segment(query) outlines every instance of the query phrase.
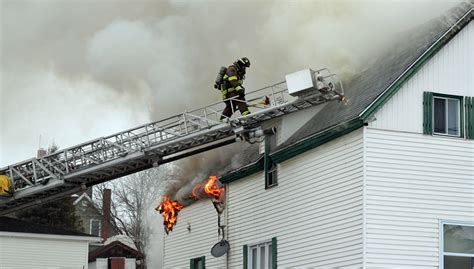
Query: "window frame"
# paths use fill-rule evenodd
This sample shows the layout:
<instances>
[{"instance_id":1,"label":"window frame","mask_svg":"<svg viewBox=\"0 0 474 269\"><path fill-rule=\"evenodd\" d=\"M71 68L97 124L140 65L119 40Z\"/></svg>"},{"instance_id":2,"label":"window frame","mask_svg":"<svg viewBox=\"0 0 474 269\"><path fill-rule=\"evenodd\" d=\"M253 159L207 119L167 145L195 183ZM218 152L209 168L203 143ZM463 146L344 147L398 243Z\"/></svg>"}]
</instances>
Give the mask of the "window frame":
<instances>
[{"instance_id":1,"label":"window frame","mask_svg":"<svg viewBox=\"0 0 474 269\"><path fill-rule=\"evenodd\" d=\"M433 105L432 106L431 120L432 124L432 131L433 135L436 135L450 137L463 137L464 129L463 119L464 117L464 98L463 96L444 94L434 93L431 101ZM435 98L440 99L444 99L446 104L445 110L446 122L446 133L441 133L435 132ZM447 100L454 100L458 101L458 107L457 111L458 121L457 123L459 128L459 134L455 135L449 134L448 128L448 117L449 113L448 104Z\"/></svg>"},{"instance_id":2,"label":"window frame","mask_svg":"<svg viewBox=\"0 0 474 269\"><path fill-rule=\"evenodd\" d=\"M265 267L269 269L268 259L269 257L272 261L272 267L270 268L273 268L273 264L274 260L273 255L273 243L271 238L270 240L262 241L255 243L249 244L247 248L247 268L250 269L256 269L252 267L252 256L253 258L252 250L256 248L257 250L257 267L259 266L260 256L260 248L263 244L265 247L265 254L266 252L265 259ZM271 245L272 249L269 249ZM266 256L270 254L270 257Z\"/></svg>"},{"instance_id":3,"label":"window frame","mask_svg":"<svg viewBox=\"0 0 474 269\"><path fill-rule=\"evenodd\" d=\"M202 261L203 265L203 269L207 268L206 267L205 260L205 256L203 256L199 257L190 259L190 269L196 269L196 262L201 261Z\"/></svg>"},{"instance_id":4,"label":"window frame","mask_svg":"<svg viewBox=\"0 0 474 269\"><path fill-rule=\"evenodd\" d=\"M101 235L102 229L102 224L101 220L93 218L94 219L90 219L89 226L89 234L93 235L92 232L92 227L93 227L92 223L93 221L97 221L99 224L98 235L95 235L100 237L102 234Z\"/></svg>"},{"instance_id":5,"label":"window frame","mask_svg":"<svg viewBox=\"0 0 474 269\"><path fill-rule=\"evenodd\" d=\"M453 253L451 252L444 252L444 225L452 225L467 226L474 227L474 222L462 221L444 220L440 220L439 223L439 269L444 269L444 257L446 256L463 257L470 257L474 258L474 254Z\"/></svg>"}]
</instances>

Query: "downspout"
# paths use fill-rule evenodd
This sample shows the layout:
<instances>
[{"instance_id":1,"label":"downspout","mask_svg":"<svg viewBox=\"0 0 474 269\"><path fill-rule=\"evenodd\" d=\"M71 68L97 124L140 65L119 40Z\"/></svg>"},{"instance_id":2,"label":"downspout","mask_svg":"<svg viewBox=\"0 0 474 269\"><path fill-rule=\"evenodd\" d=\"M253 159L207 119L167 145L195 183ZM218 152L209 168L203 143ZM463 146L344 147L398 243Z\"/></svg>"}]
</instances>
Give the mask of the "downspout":
<instances>
[{"instance_id":1,"label":"downspout","mask_svg":"<svg viewBox=\"0 0 474 269\"><path fill-rule=\"evenodd\" d=\"M227 238L228 240L229 238L229 230L228 221L229 203L229 184L226 184L225 189L225 206L226 204L225 213L225 227ZM226 253L226 263L225 268L228 269L229 269L229 257L231 249ZM229 243L230 245L230 242Z\"/></svg>"}]
</instances>

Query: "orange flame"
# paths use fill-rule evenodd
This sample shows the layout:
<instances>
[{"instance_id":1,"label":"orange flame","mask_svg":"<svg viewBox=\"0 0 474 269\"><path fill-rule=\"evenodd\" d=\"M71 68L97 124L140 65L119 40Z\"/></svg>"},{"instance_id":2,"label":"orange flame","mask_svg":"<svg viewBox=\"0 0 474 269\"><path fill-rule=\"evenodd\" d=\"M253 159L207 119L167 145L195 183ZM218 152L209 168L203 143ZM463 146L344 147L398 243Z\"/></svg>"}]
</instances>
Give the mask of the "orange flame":
<instances>
[{"instance_id":1,"label":"orange flame","mask_svg":"<svg viewBox=\"0 0 474 269\"><path fill-rule=\"evenodd\" d=\"M224 190L224 188L218 187L216 183L218 179L216 176L210 176L208 181L204 187L204 189L205 193L214 198L219 201Z\"/></svg>"},{"instance_id":2,"label":"orange flame","mask_svg":"<svg viewBox=\"0 0 474 269\"><path fill-rule=\"evenodd\" d=\"M201 197L200 197L198 192L200 191L198 190L202 188L202 185L201 184L197 184L193 189L192 191L191 198L197 200L201 199Z\"/></svg>"},{"instance_id":3,"label":"orange flame","mask_svg":"<svg viewBox=\"0 0 474 269\"><path fill-rule=\"evenodd\" d=\"M162 202L158 208L155 210L159 211L159 213L163 215L163 223L165 227L167 232L172 230L177 221L178 213L184 206L178 202L176 201L171 200L169 196L164 196Z\"/></svg>"}]
</instances>

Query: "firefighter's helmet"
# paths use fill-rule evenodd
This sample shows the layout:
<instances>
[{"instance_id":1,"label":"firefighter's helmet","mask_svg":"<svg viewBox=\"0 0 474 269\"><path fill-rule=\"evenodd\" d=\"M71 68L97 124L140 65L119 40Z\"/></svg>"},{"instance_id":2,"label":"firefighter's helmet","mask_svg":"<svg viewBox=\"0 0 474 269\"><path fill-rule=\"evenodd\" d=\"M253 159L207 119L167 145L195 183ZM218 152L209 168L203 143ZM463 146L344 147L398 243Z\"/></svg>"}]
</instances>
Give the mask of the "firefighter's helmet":
<instances>
[{"instance_id":1,"label":"firefighter's helmet","mask_svg":"<svg viewBox=\"0 0 474 269\"><path fill-rule=\"evenodd\" d=\"M241 67L250 67L250 62L248 58L247 57L243 57L239 59L237 60L239 61L237 61Z\"/></svg>"}]
</instances>

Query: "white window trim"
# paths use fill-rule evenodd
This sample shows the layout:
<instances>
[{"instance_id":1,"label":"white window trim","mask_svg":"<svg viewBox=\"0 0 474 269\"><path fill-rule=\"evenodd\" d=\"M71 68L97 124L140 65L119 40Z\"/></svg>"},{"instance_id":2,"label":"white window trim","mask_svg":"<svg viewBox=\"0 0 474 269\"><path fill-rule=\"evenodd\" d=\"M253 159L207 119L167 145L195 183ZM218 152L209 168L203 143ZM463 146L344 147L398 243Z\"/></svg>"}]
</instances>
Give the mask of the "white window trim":
<instances>
[{"instance_id":1,"label":"white window trim","mask_svg":"<svg viewBox=\"0 0 474 269\"><path fill-rule=\"evenodd\" d=\"M248 256L247 263L247 268L252 268L252 248L257 247L257 265L259 265L260 259L260 254L259 256L260 250L259 246L264 244L267 245L272 245L272 249L273 247L271 238L270 240L261 241L254 243L248 244L247 253L247 258ZM265 246L265 250L266 252L269 251L268 255L272 255L272 252L270 251L268 246ZM268 259L266 259L265 264L266 267L268 267Z\"/></svg>"},{"instance_id":2,"label":"white window trim","mask_svg":"<svg viewBox=\"0 0 474 269\"><path fill-rule=\"evenodd\" d=\"M453 253L449 252L444 252L444 225L453 225L470 226L474 227L474 222L460 221L444 220L440 220L439 225L439 269L444 269L444 256L446 255L450 256L467 257L474 257L474 254Z\"/></svg>"},{"instance_id":3,"label":"white window trim","mask_svg":"<svg viewBox=\"0 0 474 269\"><path fill-rule=\"evenodd\" d=\"M102 225L101 220L97 219L90 219L89 228L89 234L92 234L92 221L98 221L99 223L99 231L97 236L99 236L100 238L102 230Z\"/></svg>"},{"instance_id":4,"label":"white window trim","mask_svg":"<svg viewBox=\"0 0 474 269\"><path fill-rule=\"evenodd\" d=\"M432 115L432 130L434 135L444 136L449 137L461 137L463 126L461 126L461 109L462 111L461 104L461 100L456 98L453 98L438 96L434 94L432 102L432 110L433 108ZM458 113L457 121L459 130L458 131L458 135L455 135L449 134L448 127L448 102L446 101L445 113L446 123L446 129L447 133L441 133L435 132L435 118L434 120L435 115L434 111L435 105L434 106L435 102L434 103L435 98L440 99L450 100L454 100L458 102L458 109L457 113Z\"/></svg>"}]
</instances>

